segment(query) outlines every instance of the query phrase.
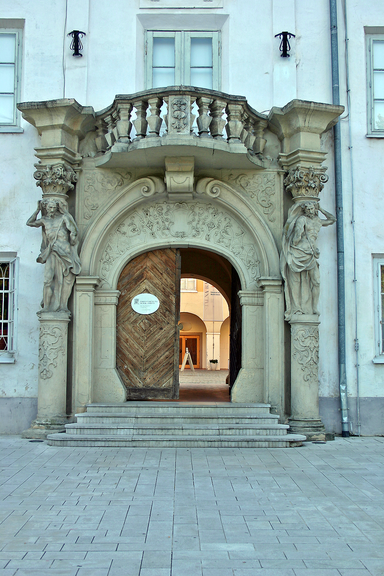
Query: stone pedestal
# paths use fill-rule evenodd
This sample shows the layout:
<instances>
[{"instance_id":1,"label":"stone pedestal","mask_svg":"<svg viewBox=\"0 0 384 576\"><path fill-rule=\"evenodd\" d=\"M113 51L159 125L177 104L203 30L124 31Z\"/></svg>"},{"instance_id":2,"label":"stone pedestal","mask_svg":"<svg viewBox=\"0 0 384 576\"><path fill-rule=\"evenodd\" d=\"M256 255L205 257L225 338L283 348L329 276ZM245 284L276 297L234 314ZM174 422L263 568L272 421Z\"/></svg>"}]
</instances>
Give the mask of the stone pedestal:
<instances>
[{"instance_id":1,"label":"stone pedestal","mask_svg":"<svg viewBox=\"0 0 384 576\"><path fill-rule=\"evenodd\" d=\"M70 318L70 312L47 312L42 311L38 313L40 324L39 350L38 387L38 416L32 423L30 429L22 433L23 438L45 438L48 433L63 431L68 420L66 403L67 399L67 359L68 325Z\"/></svg>"},{"instance_id":2,"label":"stone pedestal","mask_svg":"<svg viewBox=\"0 0 384 576\"><path fill-rule=\"evenodd\" d=\"M306 435L308 440L325 440L325 429L319 414L318 373L319 349L319 324L318 315L293 315L290 321L291 327L291 411L290 426L292 432Z\"/></svg>"}]
</instances>

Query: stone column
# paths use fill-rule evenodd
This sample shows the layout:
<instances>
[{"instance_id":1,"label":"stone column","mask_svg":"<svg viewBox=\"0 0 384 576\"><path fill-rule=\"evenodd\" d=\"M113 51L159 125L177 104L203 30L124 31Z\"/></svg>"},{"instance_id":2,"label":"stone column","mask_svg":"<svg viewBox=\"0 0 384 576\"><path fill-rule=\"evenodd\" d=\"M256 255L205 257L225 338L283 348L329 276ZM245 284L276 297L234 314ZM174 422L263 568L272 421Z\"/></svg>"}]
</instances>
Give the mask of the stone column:
<instances>
[{"instance_id":1,"label":"stone column","mask_svg":"<svg viewBox=\"0 0 384 576\"><path fill-rule=\"evenodd\" d=\"M319 414L318 375L319 347L319 331L318 327L320 323L317 315L294 315L290 321L291 327L291 412L290 425L292 432L305 435L311 440L325 440L325 429Z\"/></svg>"},{"instance_id":2,"label":"stone column","mask_svg":"<svg viewBox=\"0 0 384 576\"><path fill-rule=\"evenodd\" d=\"M270 403L272 412L278 414L283 418L285 413L284 365L284 300L281 279L269 278L260 278L259 283L264 295L264 355L265 359L264 368L264 396L265 402Z\"/></svg>"},{"instance_id":3,"label":"stone column","mask_svg":"<svg viewBox=\"0 0 384 576\"><path fill-rule=\"evenodd\" d=\"M280 164L287 173L284 182L286 191L292 195L293 202L289 210L282 237L281 271L284 282L286 308L285 319L291 326L291 431L306 435L308 439L325 439L325 430L319 416L318 382L319 340L318 328L319 322L318 304L320 287L319 256L317 237L322 227L335 223L335 218L320 206L319 199L320 193L328 179L325 173L326 169L322 164L326 156L321 145L321 135L335 125L344 107L297 100L293 100L282 108L273 108L269 116L269 127L278 137L282 145L279 157Z\"/></svg>"},{"instance_id":4,"label":"stone column","mask_svg":"<svg viewBox=\"0 0 384 576\"><path fill-rule=\"evenodd\" d=\"M240 302L242 309L242 367L237 377L231 393L231 402L260 403L265 402L264 395L264 334L263 311L263 294L261 290L252 291L250 290L243 290L239 292Z\"/></svg>"},{"instance_id":5,"label":"stone column","mask_svg":"<svg viewBox=\"0 0 384 576\"><path fill-rule=\"evenodd\" d=\"M68 421L67 412L67 355L68 325L71 315L67 312L46 312L40 311L38 315L40 323L38 379L38 412L36 420L32 422L31 427L21 435L25 438L45 438L48 433L65 431L65 425Z\"/></svg>"},{"instance_id":6,"label":"stone column","mask_svg":"<svg viewBox=\"0 0 384 576\"><path fill-rule=\"evenodd\" d=\"M73 399L73 407L74 413L84 412L86 409L86 404L92 402L93 398L92 389L93 382L92 378L93 374L93 343L94 321L94 293L95 289L99 283L99 278L88 276L79 276L76 280L74 298L74 351L73 364L74 368L73 379L73 386L74 390Z\"/></svg>"},{"instance_id":7,"label":"stone column","mask_svg":"<svg viewBox=\"0 0 384 576\"><path fill-rule=\"evenodd\" d=\"M94 357L93 371L92 402L125 402L126 398L126 391L118 375L116 368L116 316L118 300L120 293L118 290L112 290L98 289L94 295L95 313L94 320Z\"/></svg>"}]
</instances>

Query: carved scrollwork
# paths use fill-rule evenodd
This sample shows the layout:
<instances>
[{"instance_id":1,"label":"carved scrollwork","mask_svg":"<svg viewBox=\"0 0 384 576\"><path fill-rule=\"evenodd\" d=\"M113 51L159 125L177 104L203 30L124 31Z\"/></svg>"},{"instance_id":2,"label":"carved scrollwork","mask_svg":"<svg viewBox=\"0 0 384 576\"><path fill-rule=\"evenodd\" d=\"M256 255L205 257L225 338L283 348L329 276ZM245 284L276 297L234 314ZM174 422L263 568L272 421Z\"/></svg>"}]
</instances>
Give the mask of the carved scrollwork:
<instances>
[{"instance_id":1,"label":"carved scrollwork","mask_svg":"<svg viewBox=\"0 0 384 576\"><path fill-rule=\"evenodd\" d=\"M113 193L117 189L130 182L132 178L132 172L98 172L92 171L86 175L84 190L84 214L83 216L85 220L90 220L94 212L99 208L102 195Z\"/></svg>"},{"instance_id":2,"label":"carved scrollwork","mask_svg":"<svg viewBox=\"0 0 384 576\"><path fill-rule=\"evenodd\" d=\"M64 337L64 333L60 326L54 326L43 324L40 328L39 351L39 367L40 377L45 380L51 378L53 374L53 369L57 367L57 360L60 355L64 355L66 351Z\"/></svg>"},{"instance_id":3,"label":"carved scrollwork","mask_svg":"<svg viewBox=\"0 0 384 576\"><path fill-rule=\"evenodd\" d=\"M43 165L39 164L35 166L37 169L34 174L34 177L37 181L36 186L41 187L45 195L65 195L70 190L74 189L74 185L77 181L77 175L71 166L65 163L60 164L50 165Z\"/></svg>"},{"instance_id":4,"label":"carved scrollwork","mask_svg":"<svg viewBox=\"0 0 384 576\"><path fill-rule=\"evenodd\" d=\"M258 203L262 211L267 217L270 222L274 222L276 218L274 213L276 208L275 197L275 175L270 173L259 175L255 175L241 174L237 176L233 176L231 175L229 179L234 181L247 195Z\"/></svg>"},{"instance_id":5,"label":"carved scrollwork","mask_svg":"<svg viewBox=\"0 0 384 576\"><path fill-rule=\"evenodd\" d=\"M163 181L156 177L148 177L143 179L141 189L140 188L141 194L145 197L150 197L157 193L162 193L165 189L165 185Z\"/></svg>"},{"instance_id":6,"label":"carved scrollwork","mask_svg":"<svg viewBox=\"0 0 384 576\"><path fill-rule=\"evenodd\" d=\"M314 167L306 168L302 168L299 166L290 170L284 180L284 184L287 191L291 193L293 198L304 197L318 197L328 179L328 177L322 169L315 169Z\"/></svg>"},{"instance_id":7,"label":"carved scrollwork","mask_svg":"<svg viewBox=\"0 0 384 576\"><path fill-rule=\"evenodd\" d=\"M221 190L220 186L220 182L214 179L210 178L203 178L199 180L196 186L196 193L201 194L205 193L212 198L216 198L220 196Z\"/></svg>"},{"instance_id":8,"label":"carved scrollwork","mask_svg":"<svg viewBox=\"0 0 384 576\"><path fill-rule=\"evenodd\" d=\"M252 281L256 282L260 275L260 264L258 254L253 240L249 232L240 225L232 216L218 208L213 203L195 202L159 202L136 210L122 221L117 228L110 233L100 263L100 274L102 281L102 286L107 286L111 270L116 260L126 254L136 245L141 246L154 239L161 240L188 239L192 242L207 243L218 248L225 249L232 254L234 259L242 261Z\"/></svg>"},{"instance_id":9,"label":"carved scrollwork","mask_svg":"<svg viewBox=\"0 0 384 576\"><path fill-rule=\"evenodd\" d=\"M313 379L317 381L318 375L319 349L319 332L317 326L292 325L293 331L292 335L293 349L293 358L295 358L304 373L303 380L306 382Z\"/></svg>"}]
</instances>

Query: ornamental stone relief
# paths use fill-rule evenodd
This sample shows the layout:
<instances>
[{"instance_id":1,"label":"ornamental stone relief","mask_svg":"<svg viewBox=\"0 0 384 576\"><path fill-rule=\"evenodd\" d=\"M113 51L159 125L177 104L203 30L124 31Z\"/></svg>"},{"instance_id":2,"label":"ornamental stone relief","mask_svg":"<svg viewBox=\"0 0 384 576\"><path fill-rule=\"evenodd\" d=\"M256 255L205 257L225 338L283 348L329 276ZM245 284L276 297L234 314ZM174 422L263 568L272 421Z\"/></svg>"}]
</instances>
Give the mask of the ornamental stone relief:
<instances>
[{"instance_id":1,"label":"ornamental stone relief","mask_svg":"<svg viewBox=\"0 0 384 576\"><path fill-rule=\"evenodd\" d=\"M93 170L85 173L84 195L83 218L88 221L91 219L94 213L99 207L101 202L107 199L111 194L124 185L128 184L132 179L132 173L127 171L115 172L104 171L102 172Z\"/></svg>"},{"instance_id":2,"label":"ornamental stone relief","mask_svg":"<svg viewBox=\"0 0 384 576\"><path fill-rule=\"evenodd\" d=\"M237 176L233 175L229 175L229 180L241 188L250 198L254 199L270 222L274 222L276 218L275 212L276 208L275 187L275 174L271 173L258 174L241 174Z\"/></svg>"},{"instance_id":3,"label":"ornamental stone relief","mask_svg":"<svg viewBox=\"0 0 384 576\"><path fill-rule=\"evenodd\" d=\"M36 186L41 187L44 195L58 195L63 196L70 190L74 189L74 186L77 181L77 175L71 166L65 163L59 163L61 164L49 165L43 165L39 164L35 166L37 169L34 174L34 177L37 181Z\"/></svg>"},{"instance_id":4,"label":"ornamental stone relief","mask_svg":"<svg viewBox=\"0 0 384 576\"><path fill-rule=\"evenodd\" d=\"M153 240L177 240L188 241L202 245L206 244L211 248L225 249L233 255L234 259L240 260L248 271L250 279L255 283L260 276L260 264L254 242L250 233L234 220L231 215L221 210L210 203L198 202L181 202L177 203L165 202L160 202L136 210L122 221L109 235L104 251L100 260L100 275L103 288L107 287L110 274L116 260L131 252L135 246L141 247Z\"/></svg>"},{"instance_id":5,"label":"ornamental stone relief","mask_svg":"<svg viewBox=\"0 0 384 576\"><path fill-rule=\"evenodd\" d=\"M39 354L39 369L40 377L45 380L51 378L53 374L53 369L57 367L57 360L60 355L64 356L66 352L66 329L64 332L61 327L44 324L40 325Z\"/></svg>"},{"instance_id":6,"label":"ornamental stone relief","mask_svg":"<svg viewBox=\"0 0 384 576\"><path fill-rule=\"evenodd\" d=\"M299 165L298 167L291 169L284 180L284 184L288 192L290 192L293 198L304 197L318 197L329 177L324 172L325 168L322 170L317 170L313 167L307 168L301 168Z\"/></svg>"},{"instance_id":7,"label":"ornamental stone relief","mask_svg":"<svg viewBox=\"0 0 384 576\"><path fill-rule=\"evenodd\" d=\"M302 371L304 372L303 379L306 383L314 379L317 384L318 374L319 350L319 335L318 326L305 326L302 324L292 324L292 331L293 357L301 367Z\"/></svg>"}]
</instances>

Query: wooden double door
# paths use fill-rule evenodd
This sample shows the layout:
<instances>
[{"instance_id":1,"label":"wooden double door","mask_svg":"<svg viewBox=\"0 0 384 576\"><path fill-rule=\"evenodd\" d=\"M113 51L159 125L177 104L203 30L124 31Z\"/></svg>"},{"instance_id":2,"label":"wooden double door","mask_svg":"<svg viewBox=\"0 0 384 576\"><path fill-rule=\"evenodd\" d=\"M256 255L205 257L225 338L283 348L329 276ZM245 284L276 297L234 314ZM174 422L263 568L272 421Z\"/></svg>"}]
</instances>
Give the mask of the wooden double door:
<instances>
[{"instance_id":1,"label":"wooden double door","mask_svg":"<svg viewBox=\"0 0 384 576\"><path fill-rule=\"evenodd\" d=\"M180 255L177 249L169 248L144 253L128 263L121 273L117 288L121 293L118 302L116 324L116 366L127 392L127 398L132 400L155 399L178 399L179 389L179 329L178 325L180 314ZM159 308L152 313L139 313L132 308L133 299L144 292L156 296L159 301Z\"/></svg>"}]
</instances>

